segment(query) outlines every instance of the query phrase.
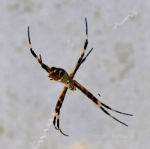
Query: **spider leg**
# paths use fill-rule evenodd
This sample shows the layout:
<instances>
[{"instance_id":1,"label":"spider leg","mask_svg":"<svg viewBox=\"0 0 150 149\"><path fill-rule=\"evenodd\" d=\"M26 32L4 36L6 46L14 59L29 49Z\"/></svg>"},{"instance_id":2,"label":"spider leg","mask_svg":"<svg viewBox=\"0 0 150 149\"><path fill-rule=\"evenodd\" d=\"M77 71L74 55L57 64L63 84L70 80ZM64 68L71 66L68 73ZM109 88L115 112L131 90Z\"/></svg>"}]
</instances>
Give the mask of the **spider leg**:
<instances>
[{"instance_id":1,"label":"spider leg","mask_svg":"<svg viewBox=\"0 0 150 149\"><path fill-rule=\"evenodd\" d=\"M103 103L99 100L91 93L85 88L75 80L74 81L74 85L80 90L90 99L100 108L101 108L102 111L109 116L115 120L126 126L129 126L123 122L122 122L113 116L104 109L104 107L108 109L118 113L121 114L127 115L130 116L134 116L132 114L124 113L113 109Z\"/></svg>"},{"instance_id":2,"label":"spider leg","mask_svg":"<svg viewBox=\"0 0 150 149\"><path fill-rule=\"evenodd\" d=\"M50 70L50 67L49 67L42 62L42 58L40 54L39 57L38 57L34 51L33 51L31 42L30 38L29 25L28 27L28 37L30 48L31 53L37 60L40 64L43 69L45 69L49 74Z\"/></svg>"},{"instance_id":3,"label":"spider leg","mask_svg":"<svg viewBox=\"0 0 150 149\"><path fill-rule=\"evenodd\" d=\"M59 130L64 136L69 136L66 134L60 129L59 124L59 117L60 113L60 109L61 108L57 109L57 114L56 112L54 118L53 122L55 129ZM56 122L56 117L57 119L57 128L55 124Z\"/></svg>"},{"instance_id":4,"label":"spider leg","mask_svg":"<svg viewBox=\"0 0 150 149\"><path fill-rule=\"evenodd\" d=\"M121 112L112 108L101 102L101 105L106 108L117 113L130 116L134 116L132 114L128 114L128 113Z\"/></svg>"},{"instance_id":5,"label":"spider leg","mask_svg":"<svg viewBox=\"0 0 150 149\"><path fill-rule=\"evenodd\" d=\"M91 48L91 49L83 59L82 58L81 64L85 61L89 54L92 52L93 48Z\"/></svg>"},{"instance_id":6,"label":"spider leg","mask_svg":"<svg viewBox=\"0 0 150 149\"><path fill-rule=\"evenodd\" d=\"M66 134L60 129L59 125L59 121L60 109L59 110L57 114L57 129L65 136L70 136Z\"/></svg>"},{"instance_id":7,"label":"spider leg","mask_svg":"<svg viewBox=\"0 0 150 149\"><path fill-rule=\"evenodd\" d=\"M82 63L84 62L87 57L91 52L93 49L93 48L90 50L84 59L83 61L83 57L84 57L88 44L88 29L87 18L85 18L86 32L86 38L83 50L80 57L79 58L76 64L74 69L70 75L70 76L72 79L79 68Z\"/></svg>"},{"instance_id":8,"label":"spider leg","mask_svg":"<svg viewBox=\"0 0 150 149\"><path fill-rule=\"evenodd\" d=\"M132 114L128 114L128 113L121 112L110 107L102 102L101 101L101 105L106 108L117 113L130 116L134 116ZM98 96L100 96L101 98L101 96L98 92Z\"/></svg>"},{"instance_id":9,"label":"spider leg","mask_svg":"<svg viewBox=\"0 0 150 149\"><path fill-rule=\"evenodd\" d=\"M119 120L113 116L107 111L102 107L100 107L103 112L115 120L124 125L128 127L128 125L123 122Z\"/></svg>"},{"instance_id":10,"label":"spider leg","mask_svg":"<svg viewBox=\"0 0 150 149\"><path fill-rule=\"evenodd\" d=\"M61 129L59 125L60 115L60 110L62 106L64 99L65 96L68 89L65 85L64 87L61 94L60 95L56 105L54 117L53 122L54 127L61 132L64 136L68 136L68 135L64 133ZM56 122L57 122L57 126L56 127ZM57 118L57 121L56 120Z\"/></svg>"}]
</instances>

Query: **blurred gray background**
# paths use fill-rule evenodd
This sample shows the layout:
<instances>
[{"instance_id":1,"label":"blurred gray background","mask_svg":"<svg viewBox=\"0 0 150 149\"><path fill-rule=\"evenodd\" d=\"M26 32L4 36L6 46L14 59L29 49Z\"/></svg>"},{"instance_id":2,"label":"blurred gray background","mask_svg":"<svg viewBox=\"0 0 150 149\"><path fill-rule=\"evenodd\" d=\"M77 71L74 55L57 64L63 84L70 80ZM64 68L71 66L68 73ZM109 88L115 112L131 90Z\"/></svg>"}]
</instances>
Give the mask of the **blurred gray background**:
<instances>
[{"instance_id":1,"label":"blurred gray background","mask_svg":"<svg viewBox=\"0 0 150 149\"><path fill-rule=\"evenodd\" d=\"M47 0L43 1L39 0L14 0L10 1L6 0L0 0L0 97L0 148L7 149L72 149L144 149L150 146L150 118L149 114L150 100L150 1L146 0L88 0L84 1L70 0ZM51 119L55 109L55 105L62 89L63 85L54 81L50 81L47 76L48 75L40 66L31 54L29 48L27 34L27 27L30 26L30 32L33 47L37 54L41 54L44 62L48 65L64 68L69 73L72 71L81 53L85 39L85 24L84 19L86 16L88 20L89 34L89 43L87 51L93 47L94 49L88 58L78 71L75 78L77 80L103 102L121 111L134 114L134 117L130 117L112 113L121 120L127 123L129 127L124 126L107 116L82 93L78 90L74 92L68 91L63 105L61 110L60 125L63 131L71 136L65 137L56 130L51 123L49 130L43 143L36 147L43 132L48 123L48 119ZM101 98L96 95L100 92Z\"/></svg>"}]
</instances>

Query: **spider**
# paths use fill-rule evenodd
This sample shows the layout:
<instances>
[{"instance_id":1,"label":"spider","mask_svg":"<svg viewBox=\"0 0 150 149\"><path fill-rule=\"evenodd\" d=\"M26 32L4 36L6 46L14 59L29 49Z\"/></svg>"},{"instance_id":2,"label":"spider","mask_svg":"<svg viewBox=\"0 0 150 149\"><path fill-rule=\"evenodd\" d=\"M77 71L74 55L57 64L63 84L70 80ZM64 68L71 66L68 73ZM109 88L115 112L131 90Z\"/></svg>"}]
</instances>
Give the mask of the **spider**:
<instances>
[{"instance_id":1,"label":"spider","mask_svg":"<svg viewBox=\"0 0 150 149\"><path fill-rule=\"evenodd\" d=\"M32 46L30 38L29 25L28 28L28 38L30 47L30 51L31 53L37 60L40 64L43 69L48 72L48 78L49 76L50 80L54 80L60 82L64 84L64 86L56 104L54 116L53 120L53 124L55 128L61 132L64 136L69 136L66 134L61 130L59 122L60 122L60 110L62 106L68 88L73 91L77 90L75 89L77 88L91 100L106 114L123 125L128 126L128 125L123 122L119 120L115 117L110 114L106 109L116 112L120 114L128 115L129 116L133 116L132 114L124 113L114 109L105 104L99 100L91 93L84 87L78 82L75 80L73 80L74 77L77 71L81 65L86 59L92 51L93 49L93 48L85 55L88 43L88 29L87 18L85 18L86 33L86 37L84 47L81 55L78 60L72 73L68 74L65 70L61 68L51 67L51 68L47 66L47 65L43 63L41 55L37 56L37 55L32 48Z\"/></svg>"}]
</instances>

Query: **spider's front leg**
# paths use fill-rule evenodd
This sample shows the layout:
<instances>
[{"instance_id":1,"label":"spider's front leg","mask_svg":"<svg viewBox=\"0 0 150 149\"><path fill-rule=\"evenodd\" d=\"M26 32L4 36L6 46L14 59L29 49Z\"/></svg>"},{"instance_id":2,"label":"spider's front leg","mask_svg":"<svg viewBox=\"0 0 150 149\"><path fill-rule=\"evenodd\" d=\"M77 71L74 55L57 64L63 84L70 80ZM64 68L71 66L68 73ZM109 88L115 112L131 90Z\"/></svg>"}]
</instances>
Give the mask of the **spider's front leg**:
<instances>
[{"instance_id":1,"label":"spider's front leg","mask_svg":"<svg viewBox=\"0 0 150 149\"><path fill-rule=\"evenodd\" d=\"M71 78L73 79L73 78L80 66L85 60L91 52L93 49L94 48L91 49L85 57L86 58L83 58L85 54L88 44L88 29L87 18L85 18L86 32L86 37L83 50L80 57L79 58L76 64L74 69L70 75Z\"/></svg>"},{"instance_id":2,"label":"spider's front leg","mask_svg":"<svg viewBox=\"0 0 150 149\"><path fill-rule=\"evenodd\" d=\"M42 62L42 58L40 54L39 57L38 57L34 51L33 51L31 42L30 37L29 26L28 28L28 37L30 48L31 53L37 60L40 64L43 69L44 69L49 73L51 69L49 68L51 67L49 67Z\"/></svg>"}]
</instances>

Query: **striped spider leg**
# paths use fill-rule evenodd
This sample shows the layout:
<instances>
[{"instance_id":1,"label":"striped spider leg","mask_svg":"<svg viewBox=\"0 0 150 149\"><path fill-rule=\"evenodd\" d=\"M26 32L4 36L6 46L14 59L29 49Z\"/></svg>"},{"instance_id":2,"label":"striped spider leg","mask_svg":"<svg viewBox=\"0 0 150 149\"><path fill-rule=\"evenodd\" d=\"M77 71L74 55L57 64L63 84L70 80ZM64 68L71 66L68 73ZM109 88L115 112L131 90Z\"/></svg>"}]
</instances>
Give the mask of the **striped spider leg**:
<instances>
[{"instance_id":1,"label":"striped spider leg","mask_svg":"<svg viewBox=\"0 0 150 149\"><path fill-rule=\"evenodd\" d=\"M63 88L63 89L59 97L56 105L54 117L53 122L53 124L57 130L59 130L63 135L68 136L67 134L63 133L63 132L60 128L59 124L60 116L60 110L64 100L66 93L68 89L68 88L65 84ZM93 49L93 48L89 51L85 57L84 57L88 43L88 31L87 18L85 18L86 30L86 38L83 50L80 57L79 58L77 62L73 71L72 70L72 74L71 72L69 76L72 80L73 79L76 73L80 66L86 59ZM56 118L57 120L57 128L56 125Z\"/></svg>"},{"instance_id":2,"label":"striped spider leg","mask_svg":"<svg viewBox=\"0 0 150 149\"><path fill-rule=\"evenodd\" d=\"M34 51L33 51L31 42L30 38L29 25L28 27L28 37L30 48L31 53L37 60L40 64L43 69L45 69L49 74L50 70L50 67L49 67L42 62L42 58L40 54L39 57L38 57Z\"/></svg>"},{"instance_id":3,"label":"striped spider leg","mask_svg":"<svg viewBox=\"0 0 150 149\"><path fill-rule=\"evenodd\" d=\"M108 115L115 120L126 126L129 126L123 122L119 120L113 116L107 111L105 110L108 109L112 111L116 112L120 114L128 115L129 116L134 116L132 114L128 114L128 113L121 112L110 107L99 100L91 93L84 87L75 80L74 81L74 85L82 92L90 99L101 109L104 113Z\"/></svg>"}]
</instances>

